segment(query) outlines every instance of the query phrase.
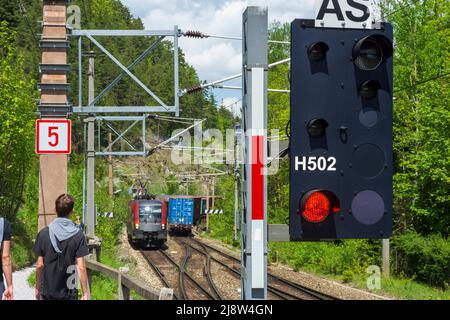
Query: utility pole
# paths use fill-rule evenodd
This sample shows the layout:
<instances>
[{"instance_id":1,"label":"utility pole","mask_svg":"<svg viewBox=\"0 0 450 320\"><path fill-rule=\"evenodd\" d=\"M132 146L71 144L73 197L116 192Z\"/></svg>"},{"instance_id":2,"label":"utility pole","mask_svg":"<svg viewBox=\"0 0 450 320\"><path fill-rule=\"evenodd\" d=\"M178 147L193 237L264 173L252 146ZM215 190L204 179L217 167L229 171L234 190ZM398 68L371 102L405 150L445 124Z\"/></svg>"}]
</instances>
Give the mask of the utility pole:
<instances>
[{"instance_id":1,"label":"utility pole","mask_svg":"<svg viewBox=\"0 0 450 320\"><path fill-rule=\"evenodd\" d=\"M39 167L39 192L38 215L38 231L47 226L56 218L55 201L58 196L67 192L67 174L68 170L67 159L67 155L41 155ZM41 40L42 54L42 65L67 66L67 49L62 47L56 50L52 49L53 45L65 44L67 40L66 15L66 5L61 0L59 4L49 0L43 0L43 28ZM67 119L69 106L67 90L67 70L56 73L50 70L41 71L41 79L40 83L41 91L39 106L40 115L42 119L52 119L56 118Z\"/></svg>"},{"instance_id":2,"label":"utility pole","mask_svg":"<svg viewBox=\"0 0 450 320\"><path fill-rule=\"evenodd\" d=\"M238 233L237 235L239 220L239 203L238 205L239 190L238 186L239 180L239 172L237 168L236 167L234 176L235 178L235 191L234 198L235 196L234 211L234 240L237 241L238 239Z\"/></svg>"},{"instance_id":3,"label":"utility pole","mask_svg":"<svg viewBox=\"0 0 450 320\"><path fill-rule=\"evenodd\" d=\"M234 174L235 182L235 193L234 195L235 199L234 208L234 240L236 241L238 240L239 218L239 176L240 176L238 156L240 154L239 145L240 140L241 136L241 127L238 123L235 127L235 144L234 148L235 162L235 170Z\"/></svg>"},{"instance_id":4,"label":"utility pole","mask_svg":"<svg viewBox=\"0 0 450 320\"><path fill-rule=\"evenodd\" d=\"M112 154L109 154L108 158L109 174L109 196L112 197L113 195L113 159ZM112 133L110 132L108 133L108 137L109 153L113 152L112 151L112 145L111 147L112 141Z\"/></svg>"},{"instance_id":5,"label":"utility pole","mask_svg":"<svg viewBox=\"0 0 450 320\"><path fill-rule=\"evenodd\" d=\"M245 135L242 182L243 202L242 207L241 286L241 299L246 300L267 299L267 160L267 102L268 40L268 12L267 7L248 7L243 15L243 88L248 88L244 91L243 102L243 131Z\"/></svg>"},{"instance_id":6,"label":"utility pole","mask_svg":"<svg viewBox=\"0 0 450 320\"><path fill-rule=\"evenodd\" d=\"M215 183L216 179L214 176L212 179L212 209L215 209Z\"/></svg>"},{"instance_id":7,"label":"utility pole","mask_svg":"<svg viewBox=\"0 0 450 320\"><path fill-rule=\"evenodd\" d=\"M210 180L206 179L206 230L208 233L209 229L209 181Z\"/></svg>"},{"instance_id":8,"label":"utility pole","mask_svg":"<svg viewBox=\"0 0 450 320\"><path fill-rule=\"evenodd\" d=\"M388 239L382 239L382 269L384 277L389 278L390 274L390 240ZM387 10L389 5L388 0L381 0L381 8L378 9L381 11L381 21L385 22L386 21L385 10Z\"/></svg>"},{"instance_id":9,"label":"utility pole","mask_svg":"<svg viewBox=\"0 0 450 320\"><path fill-rule=\"evenodd\" d=\"M388 278L390 275L390 240L388 239L382 239L382 263L383 269L382 267L384 277Z\"/></svg>"},{"instance_id":10,"label":"utility pole","mask_svg":"<svg viewBox=\"0 0 450 320\"><path fill-rule=\"evenodd\" d=\"M87 228L86 233L89 238L93 239L95 236L95 217L96 214L95 209L95 118L91 113L86 120L88 126L87 131L88 131L87 146ZM95 96L94 78L95 74L95 70L94 59L95 59L94 52L89 52L88 56L89 60L88 79L88 84L89 90L88 97L89 105L94 100Z\"/></svg>"}]
</instances>

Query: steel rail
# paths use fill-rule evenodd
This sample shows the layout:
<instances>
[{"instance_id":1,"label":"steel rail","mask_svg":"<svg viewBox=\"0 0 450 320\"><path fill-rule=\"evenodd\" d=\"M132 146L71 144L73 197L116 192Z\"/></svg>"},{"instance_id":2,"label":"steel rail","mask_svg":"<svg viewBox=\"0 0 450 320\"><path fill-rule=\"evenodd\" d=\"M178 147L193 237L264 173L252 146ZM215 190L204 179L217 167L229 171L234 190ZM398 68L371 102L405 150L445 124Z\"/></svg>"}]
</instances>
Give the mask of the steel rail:
<instances>
[{"instance_id":1,"label":"steel rail","mask_svg":"<svg viewBox=\"0 0 450 320\"><path fill-rule=\"evenodd\" d=\"M191 281L208 297L213 300L215 300L215 297L206 289L199 283L188 273L184 271L184 275ZM162 250L160 248L159 252L163 254L179 271L182 270L180 266L176 261L175 262L171 256Z\"/></svg>"},{"instance_id":2,"label":"steel rail","mask_svg":"<svg viewBox=\"0 0 450 320\"><path fill-rule=\"evenodd\" d=\"M211 289L216 296L217 300L224 300L222 295L220 293L213 281L211 271L211 258L208 254L206 257L206 262L204 268L204 273L206 276L209 285ZM188 248L192 249L193 248L186 243L178 238L176 238L176 242L180 244L180 245L184 245L187 249Z\"/></svg>"},{"instance_id":3,"label":"steel rail","mask_svg":"<svg viewBox=\"0 0 450 320\"><path fill-rule=\"evenodd\" d=\"M185 285L184 278L185 274L185 270L188 262L191 256L191 252L186 245L185 250L185 255L182 264L179 269L179 282L178 280L180 290L182 295L183 300L188 300Z\"/></svg>"},{"instance_id":4,"label":"steel rail","mask_svg":"<svg viewBox=\"0 0 450 320\"><path fill-rule=\"evenodd\" d=\"M297 283L291 281L280 277L271 273L268 273L268 276L279 282L284 284L297 290L305 293L315 297L321 300L340 300L339 298L329 295L301 285ZM221 251L209 245L205 244L194 238L190 238L195 242L202 246L204 246L222 255L223 256L233 260L240 263L240 259L228 254Z\"/></svg>"},{"instance_id":5,"label":"steel rail","mask_svg":"<svg viewBox=\"0 0 450 320\"><path fill-rule=\"evenodd\" d=\"M240 272L237 270L231 267L219 260L213 257L209 256L209 253L205 250L207 249L203 248L204 252L199 249L189 244L185 243L185 244L189 246L193 249L202 254L210 257L211 261L215 262L219 264L224 267L231 272L240 279ZM272 286L268 286L268 291L274 295L284 300L288 300L288 296L295 299L299 299L299 297L290 294L285 292L282 292L278 289L272 287ZM201 242L199 245L202 246Z\"/></svg>"},{"instance_id":6,"label":"steel rail","mask_svg":"<svg viewBox=\"0 0 450 320\"><path fill-rule=\"evenodd\" d=\"M156 264L146 255L144 251L140 250L140 251L144 258L151 267L155 272L159 278L166 288L171 288L171 286L166 279L164 274ZM180 300L178 296L174 293L173 292L173 296L175 300Z\"/></svg>"}]
</instances>

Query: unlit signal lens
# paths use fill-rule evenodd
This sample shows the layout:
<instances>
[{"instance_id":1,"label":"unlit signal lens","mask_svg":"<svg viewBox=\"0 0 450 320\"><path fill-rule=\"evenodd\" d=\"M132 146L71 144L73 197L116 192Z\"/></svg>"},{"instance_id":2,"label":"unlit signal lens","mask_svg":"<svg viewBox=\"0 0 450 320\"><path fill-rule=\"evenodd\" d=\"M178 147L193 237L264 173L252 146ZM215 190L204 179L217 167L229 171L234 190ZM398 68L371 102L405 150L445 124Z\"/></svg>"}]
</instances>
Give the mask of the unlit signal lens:
<instances>
[{"instance_id":1,"label":"unlit signal lens","mask_svg":"<svg viewBox=\"0 0 450 320\"><path fill-rule=\"evenodd\" d=\"M315 43L314 43L308 47L308 56L311 61L316 62L320 61L324 59L325 59L327 53L329 49L328 45L323 42L317 42Z\"/></svg>"}]
</instances>

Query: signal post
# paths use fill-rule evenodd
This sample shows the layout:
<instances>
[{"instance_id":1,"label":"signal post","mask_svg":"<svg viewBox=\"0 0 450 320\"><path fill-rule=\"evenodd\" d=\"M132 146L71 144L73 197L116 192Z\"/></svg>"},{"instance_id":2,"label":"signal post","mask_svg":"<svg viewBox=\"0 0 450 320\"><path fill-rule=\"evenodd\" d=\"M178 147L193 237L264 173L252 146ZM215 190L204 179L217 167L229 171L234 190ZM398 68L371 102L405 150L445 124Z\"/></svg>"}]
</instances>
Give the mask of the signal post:
<instances>
[{"instance_id":1,"label":"signal post","mask_svg":"<svg viewBox=\"0 0 450 320\"><path fill-rule=\"evenodd\" d=\"M242 253L241 278L241 296L243 300L267 299L267 179L266 175L267 157L267 89L268 53L268 13L267 8L255 7L248 7L243 16L243 130L245 136L243 161L242 188L243 194L241 240Z\"/></svg>"}]
</instances>

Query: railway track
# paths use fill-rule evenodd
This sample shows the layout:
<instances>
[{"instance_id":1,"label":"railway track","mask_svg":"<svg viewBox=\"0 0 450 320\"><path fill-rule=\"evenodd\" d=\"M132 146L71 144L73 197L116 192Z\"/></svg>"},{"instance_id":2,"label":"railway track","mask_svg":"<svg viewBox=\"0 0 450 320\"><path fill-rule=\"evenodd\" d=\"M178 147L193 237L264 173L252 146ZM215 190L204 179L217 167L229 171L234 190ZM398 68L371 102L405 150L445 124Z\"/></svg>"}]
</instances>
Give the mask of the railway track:
<instances>
[{"instance_id":1,"label":"railway track","mask_svg":"<svg viewBox=\"0 0 450 320\"><path fill-rule=\"evenodd\" d=\"M140 250L141 253L147 262L154 271L164 286L168 288L174 288L174 299L179 300L216 300L220 299L216 295L211 293L207 288L186 271L189 261L192 256L192 252L190 246L185 246L184 256L180 265L170 255L163 250L146 251Z\"/></svg>"},{"instance_id":2,"label":"railway track","mask_svg":"<svg viewBox=\"0 0 450 320\"><path fill-rule=\"evenodd\" d=\"M291 299L300 300L338 300L338 298L332 296L304 286L283 278L272 273L268 273L269 282L268 287L268 292L277 298L285 300L293 300ZM188 240L183 242L194 250L205 255L209 260L219 264L231 273L240 277L240 270L234 266L240 264L240 259L221 251L194 238L187 238ZM228 263L222 261L211 255L211 251L219 255L229 261Z\"/></svg>"},{"instance_id":3,"label":"railway track","mask_svg":"<svg viewBox=\"0 0 450 320\"><path fill-rule=\"evenodd\" d=\"M203 265L202 271L203 271L203 278L196 281L200 282L201 281L206 283L209 288L209 292L215 297L215 300L224 300L223 296L219 291L214 282L212 277L211 266L211 261L210 257L206 257L206 260L203 259L203 255L190 246L179 238L174 238L175 242L182 247L191 252L190 256L192 257L192 250L199 254L202 261L198 261ZM189 264L189 260L184 260L184 268L188 268Z\"/></svg>"}]
</instances>

